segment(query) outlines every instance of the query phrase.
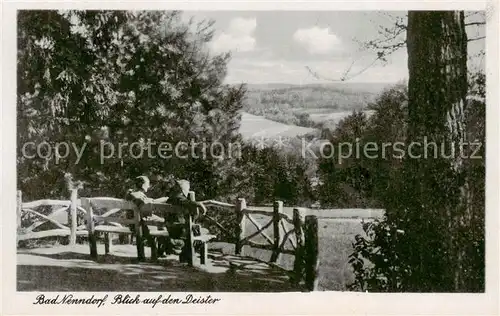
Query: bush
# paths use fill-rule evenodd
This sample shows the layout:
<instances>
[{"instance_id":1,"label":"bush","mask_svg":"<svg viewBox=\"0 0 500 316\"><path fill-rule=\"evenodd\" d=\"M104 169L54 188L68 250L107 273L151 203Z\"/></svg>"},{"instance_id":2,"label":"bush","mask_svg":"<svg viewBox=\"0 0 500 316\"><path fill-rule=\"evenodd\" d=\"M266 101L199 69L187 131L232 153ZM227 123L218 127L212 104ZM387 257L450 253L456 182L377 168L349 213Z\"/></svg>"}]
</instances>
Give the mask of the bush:
<instances>
[{"instance_id":1,"label":"bush","mask_svg":"<svg viewBox=\"0 0 500 316\"><path fill-rule=\"evenodd\" d=\"M355 281L347 287L351 290L374 292L396 292L402 290L402 281L409 273L409 267L405 267L401 261L394 240L404 236L404 231L398 229L393 225L389 224L386 219L383 220L376 220L363 223L363 230L367 236L357 235L353 244L354 252L350 254L348 263L352 266L355 276Z\"/></svg>"}]
</instances>

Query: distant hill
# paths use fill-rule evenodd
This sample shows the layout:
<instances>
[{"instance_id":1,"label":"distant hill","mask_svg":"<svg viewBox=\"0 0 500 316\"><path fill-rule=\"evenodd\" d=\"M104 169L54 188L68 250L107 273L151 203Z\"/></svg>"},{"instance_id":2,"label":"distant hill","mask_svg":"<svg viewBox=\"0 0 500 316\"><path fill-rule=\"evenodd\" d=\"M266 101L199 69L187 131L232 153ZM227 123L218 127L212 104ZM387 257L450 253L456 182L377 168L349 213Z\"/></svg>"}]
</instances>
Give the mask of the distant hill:
<instances>
[{"instance_id":1,"label":"distant hill","mask_svg":"<svg viewBox=\"0 0 500 316\"><path fill-rule=\"evenodd\" d=\"M342 91L353 93L353 92L364 93L377 94L390 85L386 83L358 83L341 82L337 83L328 83L308 84L296 85L298 84L276 83L252 84L246 84L248 91L263 90L286 89L298 89L317 88L321 88L333 90Z\"/></svg>"},{"instance_id":2,"label":"distant hill","mask_svg":"<svg viewBox=\"0 0 500 316\"><path fill-rule=\"evenodd\" d=\"M276 84L265 84L261 85L247 85L247 99L245 105L248 109L268 108L271 106L282 108L303 109L326 109L336 111L360 110L365 108L369 103L374 101L376 97L383 89L384 85L364 84L320 84L298 85ZM250 110L249 112L258 115L261 113L254 113Z\"/></svg>"},{"instance_id":3,"label":"distant hill","mask_svg":"<svg viewBox=\"0 0 500 316\"><path fill-rule=\"evenodd\" d=\"M330 129L335 128L339 121L351 114L354 110L359 111L365 111L369 117L372 113L366 107L389 85L373 83L334 83L297 85L284 83L267 83L265 84L247 84L247 93L243 108L242 121L240 131L243 137L247 139L263 136L268 137L284 136L289 137L316 135L325 127Z\"/></svg>"},{"instance_id":4,"label":"distant hill","mask_svg":"<svg viewBox=\"0 0 500 316\"><path fill-rule=\"evenodd\" d=\"M339 120L355 111L366 111L369 104L375 101L377 96L389 85L380 83L335 83L298 85L283 83L267 83L265 84L248 84L246 98L243 104L243 111L273 121L289 125L311 128L321 129L322 125L326 124L331 127L337 124Z\"/></svg>"}]
</instances>

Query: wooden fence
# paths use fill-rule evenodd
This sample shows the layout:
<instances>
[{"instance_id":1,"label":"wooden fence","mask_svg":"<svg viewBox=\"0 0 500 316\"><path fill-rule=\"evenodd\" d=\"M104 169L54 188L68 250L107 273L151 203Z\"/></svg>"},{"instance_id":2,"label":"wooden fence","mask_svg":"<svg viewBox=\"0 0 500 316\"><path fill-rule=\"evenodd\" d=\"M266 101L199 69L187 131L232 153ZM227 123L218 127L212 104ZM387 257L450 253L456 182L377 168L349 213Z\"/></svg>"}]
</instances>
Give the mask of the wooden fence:
<instances>
[{"instance_id":1,"label":"wooden fence","mask_svg":"<svg viewBox=\"0 0 500 316\"><path fill-rule=\"evenodd\" d=\"M247 206L245 199L239 198L234 204L211 200L201 202L210 210L201 219L201 223L218 236L218 241L235 244L235 255L243 255L243 250L245 246L271 251L269 263L276 266L281 254L294 255L293 271L290 271L291 281L298 286L303 284L307 290L312 291L317 289L318 252L318 218L314 215L307 215L305 209L295 207L291 216L283 212L283 202L275 201L272 211L256 207ZM77 236L88 236L88 231L85 223L78 224L78 214L83 221L86 217L86 210L81 207L81 201L77 196L77 190L71 190L71 199L66 201L56 200L41 200L30 202L22 202L22 192L18 190L17 208L18 241L30 239L35 239L53 236L69 236L69 245L75 245ZM34 210L43 206L61 206L47 214L43 214ZM68 226L58 222L55 218L63 212L67 212ZM50 222L58 228L40 231L33 231L42 225ZM33 223L27 227L23 223L26 216L37 217L37 221L29 220ZM233 220L222 221L217 218L225 218L224 214L232 214ZM248 227L255 227L253 232L248 231Z\"/></svg>"},{"instance_id":2,"label":"wooden fence","mask_svg":"<svg viewBox=\"0 0 500 316\"><path fill-rule=\"evenodd\" d=\"M75 244L77 235L82 236L86 236L87 232L84 224L78 225L78 214L82 222L86 212L81 206L80 201L77 196L77 189L71 191L71 196L70 200L56 200L46 199L27 202L22 202L22 192L17 190L17 240L19 241L49 237L62 236L69 236L69 244ZM53 224L56 228L35 231L40 227L49 223ZM64 225L58 218L64 218L63 213L66 213L67 222ZM46 207L47 212L37 210L37 209ZM54 206L59 207L54 209Z\"/></svg>"},{"instance_id":3,"label":"wooden fence","mask_svg":"<svg viewBox=\"0 0 500 316\"><path fill-rule=\"evenodd\" d=\"M283 202L277 200L273 205L272 211L256 207L248 207L245 200L241 198L233 204L210 200L201 202L210 210L204 218L210 230L219 229L219 241L235 243L235 255L243 255L243 247L247 246L260 249L269 250L271 254L269 261L272 265L278 262L281 254L295 255L292 274L292 281L297 284L304 281L308 290L315 290L317 286L318 252L318 220L317 216L306 214L306 209L294 207L292 216L283 212ZM224 211L235 214L235 221L228 221L227 226L222 225L218 219L214 218L216 214ZM255 231L247 232L248 226L253 226ZM231 224L236 224L234 229L230 229ZM254 217L260 216L260 221ZM272 234L265 231L269 230Z\"/></svg>"}]
</instances>

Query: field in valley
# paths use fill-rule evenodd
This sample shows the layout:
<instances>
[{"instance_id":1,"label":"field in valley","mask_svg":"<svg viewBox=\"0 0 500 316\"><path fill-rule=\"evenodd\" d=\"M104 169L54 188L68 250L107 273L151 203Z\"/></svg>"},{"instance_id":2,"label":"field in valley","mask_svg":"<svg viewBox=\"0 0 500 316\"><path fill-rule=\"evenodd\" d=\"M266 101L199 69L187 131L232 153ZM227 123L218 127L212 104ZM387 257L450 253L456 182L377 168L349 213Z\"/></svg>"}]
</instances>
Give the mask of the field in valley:
<instances>
[{"instance_id":1,"label":"field in valley","mask_svg":"<svg viewBox=\"0 0 500 316\"><path fill-rule=\"evenodd\" d=\"M291 125L273 121L260 116L249 114L250 113L242 113L240 131L241 134L244 139L249 139L261 137L269 138L281 136L282 137L291 137L300 136L315 132L315 128L310 128Z\"/></svg>"},{"instance_id":2,"label":"field in valley","mask_svg":"<svg viewBox=\"0 0 500 316\"><path fill-rule=\"evenodd\" d=\"M303 110L303 112L309 114L310 119L318 123L324 122L328 121L331 124L335 125L339 123L343 119L348 116L352 114L352 111L332 112L331 110L319 109ZM363 111L368 117L372 115L374 111L368 110Z\"/></svg>"}]
</instances>

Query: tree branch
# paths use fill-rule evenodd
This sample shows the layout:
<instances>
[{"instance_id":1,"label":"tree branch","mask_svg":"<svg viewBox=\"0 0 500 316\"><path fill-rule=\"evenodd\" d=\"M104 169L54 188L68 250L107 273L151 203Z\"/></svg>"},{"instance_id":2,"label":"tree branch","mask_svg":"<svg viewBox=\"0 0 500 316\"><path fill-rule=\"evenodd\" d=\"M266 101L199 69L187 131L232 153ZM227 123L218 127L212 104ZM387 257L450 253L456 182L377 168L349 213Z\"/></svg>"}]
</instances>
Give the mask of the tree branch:
<instances>
[{"instance_id":1,"label":"tree branch","mask_svg":"<svg viewBox=\"0 0 500 316\"><path fill-rule=\"evenodd\" d=\"M465 23L465 26L471 26L475 25L478 26L482 25L486 25L486 22L468 22L470 23Z\"/></svg>"},{"instance_id":2,"label":"tree branch","mask_svg":"<svg viewBox=\"0 0 500 316\"><path fill-rule=\"evenodd\" d=\"M406 46L406 41L405 34L407 30L406 21L407 15L400 17L394 16L389 13L382 12L380 15L393 25L387 27L379 24L379 30L380 38L368 41L363 43L354 39L361 46L361 50L375 50L377 53L377 57L367 66L355 73L350 73L355 63L354 60L341 77L337 79L324 76L313 70L308 66L305 67L310 74L315 78L321 80L325 80L335 82L342 82L353 78L363 73L371 67L378 61L386 61L386 57L398 50ZM474 21L466 23L465 26L482 26L487 23L484 21ZM472 12L466 18L471 18L479 15L482 12ZM468 42L480 40L485 38L485 36L469 39Z\"/></svg>"},{"instance_id":3,"label":"tree branch","mask_svg":"<svg viewBox=\"0 0 500 316\"><path fill-rule=\"evenodd\" d=\"M376 59L374 59L369 65L365 67L361 70L356 73L355 73L350 76L348 76L350 71L352 68L355 62L353 61L344 74L338 79L329 78L321 75L315 71L312 70L309 66L305 66L305 67L311 75L315 78L319 80L325 80L333 82L343 82L347 80L349 80L363 73L374 65L378 60L382 60L384 55L380 54L379 55Z\"/></svg>"},{"instance_id":4,"label":"tree branch","mask_svg":"<svg viewBox=\"0 0 500 316\"><path fill-rule=\"evenodd\" d=\"M479 37L470 39L468 39L468 43L469 42L485 39L486 37L487 36L483 36Z\"/></svg>"}]
</instances>

